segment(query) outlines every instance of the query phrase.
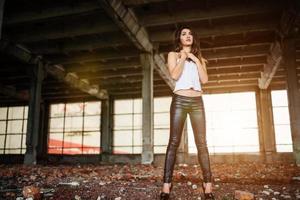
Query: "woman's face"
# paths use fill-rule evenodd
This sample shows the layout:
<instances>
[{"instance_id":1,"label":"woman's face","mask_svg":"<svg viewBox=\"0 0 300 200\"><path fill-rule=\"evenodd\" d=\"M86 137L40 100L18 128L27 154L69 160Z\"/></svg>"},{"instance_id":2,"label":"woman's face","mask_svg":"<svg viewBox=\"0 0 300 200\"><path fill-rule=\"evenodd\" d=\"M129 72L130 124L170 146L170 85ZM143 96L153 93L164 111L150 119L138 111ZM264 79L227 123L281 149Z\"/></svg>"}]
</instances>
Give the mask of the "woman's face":
<instances>
[{"instance_id":1,"label":"woman's face","mask_svg":"<svg viewBox=\"0 0 300 200\"><path fill-rule=\"evenodd\" d=\"M190 29L186 29L186 28L182 30L180 36L180 41L183 46L191 46L193 43L193 37L192 33Z\"/></svg>"}]
</instances>

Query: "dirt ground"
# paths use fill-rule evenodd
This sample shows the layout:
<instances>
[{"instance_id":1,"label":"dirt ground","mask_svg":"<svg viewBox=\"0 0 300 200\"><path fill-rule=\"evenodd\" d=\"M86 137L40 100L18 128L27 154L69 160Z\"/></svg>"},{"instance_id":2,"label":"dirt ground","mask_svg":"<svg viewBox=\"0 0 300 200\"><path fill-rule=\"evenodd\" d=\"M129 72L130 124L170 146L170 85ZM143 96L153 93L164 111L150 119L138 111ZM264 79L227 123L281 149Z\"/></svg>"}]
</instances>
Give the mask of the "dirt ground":
<instances>
[{"instance_id":1,"label":"dirt ground","mask_svg":"<svg viewBox=\"0 0 300 200\"><path fill-rule=\"evenodd\" d=\"M66 200L105 200L151 200L158 199L162 184L163 168L151 165L127 165L123 164L107 165L90 165L92 164L78 165L60 165L46 166L38 165L34 166L14 165L0 165L0 199L10 200L11 199L24 199L22 193L24 186L34 186L40 189L42 195L41 199ZM293 200L300 199L300 168L293 164L287 164L277 163L271 164L244 163L240 164L211 164L214 181L214 190L216 198L222 200L228 200L235 199L235 191L240 190L253 193L255 199L262 200L289 199ZM203 192L201 188L202 178L202 173L199 165L190 165L182 164L175 166L173 181L173 189L171 193L171 199L182 200L203 199Z\"/></svg>"}]
</instances>

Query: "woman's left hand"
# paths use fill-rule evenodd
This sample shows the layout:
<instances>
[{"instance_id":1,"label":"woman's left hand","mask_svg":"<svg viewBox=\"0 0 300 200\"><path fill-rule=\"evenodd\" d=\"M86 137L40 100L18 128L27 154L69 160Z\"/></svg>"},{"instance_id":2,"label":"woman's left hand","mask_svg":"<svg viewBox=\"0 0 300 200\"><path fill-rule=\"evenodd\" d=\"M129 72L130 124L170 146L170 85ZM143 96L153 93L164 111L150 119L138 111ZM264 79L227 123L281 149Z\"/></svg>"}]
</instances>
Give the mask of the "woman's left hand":
<instances>
[{"instance_id":1,"label":"woman's left hand","mask_svg":"<svg viewBox=\"0 0 300 200\"><path fill-rule=\"evenodd\" d=\"M186 53L188 54L188 58L189 58L195 62L195 63L200 60L192 53Z\"/></svg>"}]
</instances>

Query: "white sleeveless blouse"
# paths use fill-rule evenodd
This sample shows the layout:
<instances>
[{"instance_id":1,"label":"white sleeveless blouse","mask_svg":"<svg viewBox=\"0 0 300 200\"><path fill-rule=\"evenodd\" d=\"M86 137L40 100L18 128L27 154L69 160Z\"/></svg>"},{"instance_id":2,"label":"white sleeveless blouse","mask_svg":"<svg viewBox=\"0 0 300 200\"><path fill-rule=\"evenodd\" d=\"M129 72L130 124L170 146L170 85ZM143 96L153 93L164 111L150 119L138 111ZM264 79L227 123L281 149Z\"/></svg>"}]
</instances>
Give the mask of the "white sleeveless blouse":
<instances>
[{"instance_id":1,"label":"white sleeveless blouse","mask_svg":"<svg viewBox=\"0 0 300 200\"><path fill-rule=\"evenodd\" d=\"M172 91L174 92L181 89L192 89L196 90L201 91L201 85L199 76L197 66L194 62L185 60L183 69L182 73L179 78L176 82L175 89ZM177 63L179 60L180 59L177 59Z\"/></svg>"}]
</instances>

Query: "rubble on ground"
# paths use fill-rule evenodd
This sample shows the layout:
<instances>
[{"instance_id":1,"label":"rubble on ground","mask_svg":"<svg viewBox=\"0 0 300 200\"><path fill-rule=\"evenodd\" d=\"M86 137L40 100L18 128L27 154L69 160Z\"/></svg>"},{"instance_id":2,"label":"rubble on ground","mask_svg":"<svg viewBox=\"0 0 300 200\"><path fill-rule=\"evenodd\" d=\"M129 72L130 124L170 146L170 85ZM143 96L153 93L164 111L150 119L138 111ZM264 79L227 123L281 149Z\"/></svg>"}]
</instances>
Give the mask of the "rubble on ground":
<instances>
[{"instance_id":1,"label":"rubble on ground","mask_svg":"<svg viewBox=\"0 0 300 200\"><path fill-rule=\"evenodd\" d=\"M0 199L11 200L47 199L50 200L111 200L149 200L158 199L162 184L163 174L163 167L159 166L137 164L139 165L121 164L108 165L87 164L83 165L36 165L32 166L20 165L0 165ZM213 175L214 185L214 192L217 199L225 200L244 199L254 199L263 200L270 199L274 200L285 199L300 199L300 167L293 164L284 164L280 163L266 164L252 163L230 164L216 164L212 163L211 167ZM171 198L184 200L203 199L202 180L201 166L197 165L180 164L175 166L173 180L173 188L171 194Z\"/></svg>"}]
</instances>

